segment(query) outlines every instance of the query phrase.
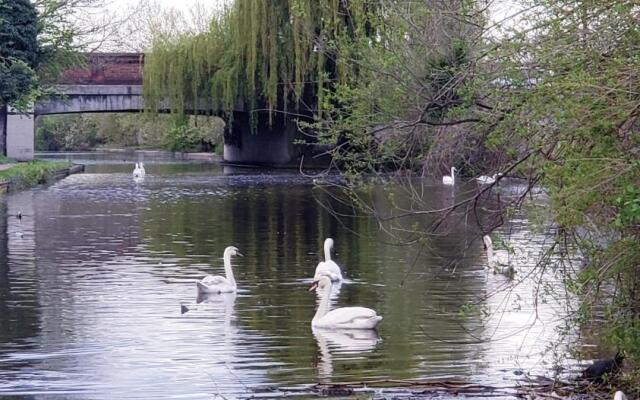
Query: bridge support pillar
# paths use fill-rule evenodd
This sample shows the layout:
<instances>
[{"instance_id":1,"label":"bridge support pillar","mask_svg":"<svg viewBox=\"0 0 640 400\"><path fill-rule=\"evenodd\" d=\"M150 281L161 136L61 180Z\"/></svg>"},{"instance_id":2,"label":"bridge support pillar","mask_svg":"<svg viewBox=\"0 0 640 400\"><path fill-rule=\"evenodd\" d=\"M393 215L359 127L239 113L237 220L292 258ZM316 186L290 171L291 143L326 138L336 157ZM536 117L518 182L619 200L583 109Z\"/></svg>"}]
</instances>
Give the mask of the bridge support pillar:
<instances>
[{"instance_id":1,"label":"bridge support pillar","mask_svg":"<svg viewBox=\"0 0 640 400\"><path fill-rule=\"evenodd\" d=\"M231 123L227 122L224 147L224 161L236 163L278 165L291 163L297 156L293 143L298 131L296 122L285 118L275 117L270 126L267 113L261 113L258 117L256 129L252 131L248 113L236 112Z\"/></svg>"},{"instance_id":2,"label":"bridge support pillar","mask_svg":"<svg viewBox=\"0 0 640 400\"><path fill-rule=\"evenodd\" d=\"M9 107L7 111L6 122L6 141L7 147L6 152L8 157L21 161L33 160L34 156L34 141L35 117L32 112L20 113L13 108Z\"/></svg>"}]
</instances>

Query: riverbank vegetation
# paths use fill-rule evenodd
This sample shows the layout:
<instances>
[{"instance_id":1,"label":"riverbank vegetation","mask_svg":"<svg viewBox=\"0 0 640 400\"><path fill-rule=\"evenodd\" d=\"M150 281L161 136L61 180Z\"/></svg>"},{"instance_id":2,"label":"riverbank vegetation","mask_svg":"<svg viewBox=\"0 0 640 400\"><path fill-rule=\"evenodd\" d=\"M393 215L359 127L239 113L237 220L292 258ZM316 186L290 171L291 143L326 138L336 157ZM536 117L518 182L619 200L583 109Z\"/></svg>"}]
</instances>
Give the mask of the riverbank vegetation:
<instances>
[{"instance_id":1,"label":"riverbank vegetation","mask_svg":"<svg viewBox=\"0 0 640 400\"><path fill-rule=\"evenodd\" d=\"M224 124L222 120L216 117L194 116L179 119L169 115L150 116L145 114L125 113L115 114L83 114L52 116L45 116L37 123L35 147L37 151L84 151L99 148L119 148L164 149L171 151L204 152L222 152L222 139Z\"/></svg>"},{"instance_id":2,"label":"riverbank vegetation","mask_svg":"<svg viewBox=\"0 0 640 400\"><path fill-rule=\"evenodd\" d=\"M301 0L277 3L277 7L269 7L266 1L236 2L211 23L210 32L156 42L145 67L145 95L154 109L162 99L172 99L177 115L204 97L229 118L238 98L250 109L302 116L302 127L314 135L313 140L333 145L334 165L351 180L349 201L375 212L368 198L359 196L367 175L397 171L438 178L453 165L465 176L504 174L497 179L520 178L529 188L510 202L498 197L499 207L487 218L478 218L479 235L491 232L504 223L504 216L519 208L534 188L543 188L551 204L557 241L540 260L540 269L556 268L566 276L568 294L580 301L565 332L597 323L604 344L624 351L633 378L640 358L640 138L640 58L640 26L636 0L585 2L566 0L524 0L516 17L496 23L483 1L426 2L362 1L321 3ZM448 216L455 207L477 212L478 198L496 192L497 185L487 186L476 195L443 211L420 201L420 195L407 182L407 190L416 200L407 212ZM426 241L434 234L442 234L440 217L433 225L410 232Z\"/></svg>"},{"instance_id":3,"label":"riverbank vegetation","mask_svg":"<svg viewBox=\"0 0 640 400\"><path fill-rule=\"evenodd\" d=\"M21 163L15 163L9 168L0 170L0 182L8 182L12 190L24 189L48 182L55 174L64 170L70 167L73 163L66 161L54 161L56 162L36 160L36 161ZM0 159L0 162L11 161L5 158L4 161Z\"/></svg>"}]
</instances>

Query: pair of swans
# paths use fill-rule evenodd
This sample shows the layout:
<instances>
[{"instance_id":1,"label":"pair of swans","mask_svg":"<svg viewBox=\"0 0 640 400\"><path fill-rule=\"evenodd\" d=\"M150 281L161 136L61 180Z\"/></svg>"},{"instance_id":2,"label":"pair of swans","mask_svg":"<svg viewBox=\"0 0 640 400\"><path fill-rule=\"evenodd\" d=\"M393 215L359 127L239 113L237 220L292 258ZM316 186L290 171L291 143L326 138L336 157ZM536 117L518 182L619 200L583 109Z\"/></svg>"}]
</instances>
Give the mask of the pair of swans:
<instances>
[{"instance_id":1,"label":"pair of swans","mask_svg":"<svg viewBox=\"0 0 640 400\"><path fill-rule=\"evenodd\" d=\"M339 308L329 311L329 305L332 289L333 282L339 282L343 279L340 268L331 258L331 250L334 244L333 239L327 238L324 243L325 260L318 263L314 275L314 282L309 291L316 290L320 298L320 303L312 320L312 328L341 329L374 329L383 318L377 315L376 311L365 307L345 307Z\"/></svg>"},{"instance_id":2,"label":"pair of swans","mask_svg":"<svg viewBox=\"0 0 640 400\"><path fill-rule=\"evenodd\" d=\"M202 293L227 293L236 291L237 286L231 265L231 257L237 255L242 256L236 247L230 246L225 249L223 256L225 273L226 277L220 276L208 276L197 282L198 290ZM340 268L331 258L331 251L334 243L332 238L327 238L324 243L325 261L322 261L317 265L314 276L314 281L318 280L321 276L327 276L333 281L338 281L342 280L342 276Z\"/></svg>"},{"instance_id":3,"label":"pair of swans","mask_svg":"<svg viewBox=\"0 0 640 400\"><path fill-rule=\"evenodd\" d=\"M485 176L483 175L476 178L477 182L481 184L492 184L496 182L497 177L502 176L501 172L490 176ZM442 181L444 185L455 185L455 172L458 170L454 167L451 167L451 175L447 175L443 176Z\"/></svg>"},{"instance_id":4,"label":"pair of swans","mask_svg":"<svg viewBox=\"0 0 640 400\"><path fill-rule=\"evenodd\" d=\"M483 237L484 246L486 250L487 254L488 264L495 272L507 275L512 275L516 272L511 264L510 266L509 253L507 250L494 250L491 237L488 234Z\"/></svg>"},{"instance_id":5,"label":"pair of swans","mask_svg":"<svg viewBox=\"0 0 640 400\"><path fill-rule=\"evenodd\" d=\"M145 172L144 166L142 162L138 163L136 163L133 172L133 176L134 178L138 178L142 177L146 175L146 170Z\"/></svg>"}]
</instances>

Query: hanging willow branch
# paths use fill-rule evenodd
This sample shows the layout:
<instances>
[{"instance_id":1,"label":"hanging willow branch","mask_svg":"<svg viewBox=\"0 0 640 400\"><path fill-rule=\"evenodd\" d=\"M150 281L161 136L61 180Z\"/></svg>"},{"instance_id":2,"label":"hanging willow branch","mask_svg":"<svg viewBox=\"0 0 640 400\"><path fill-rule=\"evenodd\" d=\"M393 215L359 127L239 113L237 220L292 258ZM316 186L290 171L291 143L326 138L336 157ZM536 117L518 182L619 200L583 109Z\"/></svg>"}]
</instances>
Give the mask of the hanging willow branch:
<instances>
[{"instance_id":1,"label":"hanging willow branch","mask_svg":"<svg viewBox=\"0 0 640 400\"><path fill-rule=\"evenodd\" d=\"M164 101L169 101L172 113L184 114L190 106L194 106L206 100L208 108L214 113L231 116L235 106L241 102L246 110L267 109L272 118L274 111L285 111L290 108L310 116L320 112L322 91L330 88L330 84L354 73L352 60L354 56L338 50L339 44L355 40L359 35L372 34L369 29L373 6L371 0L333 0L319 2L315 0L257 0L235 2L216 19L211 22L209 31L196 35L188 35L155 43L151 53L145 58L144 77L144 98L149 109L157 112ZM300 110L302 104L306 110Z\"/></svg>"}]
</instances>

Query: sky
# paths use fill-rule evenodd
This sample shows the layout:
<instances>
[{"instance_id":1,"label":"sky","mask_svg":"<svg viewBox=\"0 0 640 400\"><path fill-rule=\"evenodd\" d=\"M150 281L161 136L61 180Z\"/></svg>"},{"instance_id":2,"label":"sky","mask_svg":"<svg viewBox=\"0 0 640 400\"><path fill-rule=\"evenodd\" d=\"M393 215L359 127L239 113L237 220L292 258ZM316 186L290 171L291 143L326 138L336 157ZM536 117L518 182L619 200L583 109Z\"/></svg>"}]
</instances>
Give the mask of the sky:
<instances>
[{"instance_id":1,"label":"sky","mask_svg":"<svg viewBox=\"0 0 640 400\"><path fill-rule=\"evenodd\" d=\"M187 11L193 8L198 4L208 7L214 8L218 5L227 2L227 0L148 0L158 4L163 7L167 8L172 7L183 11ZM122 10L139 4L143 0L106 0L106 4L107 8L113 11Z\"/></svg>"},{"instance_id":2,"label":"sky","mask_svg":"<svg viewBox=\"0 0 640 400\"><path fill-rule=\"evenodd\" d=\"M77 44L88 51L100 51L105 52L114 51L135 52L148 50L154 32L162 31L167 33L202 31L208 26L209 16L222 5L231 0L95 0L94 7L80 9L76 18L80 26L97 27L93 33L89 27L89 34L79 37ZM175 10L182 14L181 22L176 23L175 13L172 11L166 14L162 10ZM197 10L201 11L196 13L192 11ZM202 18L194 17L195 14Z\"/></svg>"},{"instance_id":3,"label":"sky","mask_svg":"<svg viewBox=\"0 0 640 400\"><path fill-rule=\"evenodd\" d=\"M144 4L152 4L167 9L174 9L183 13L184 17L183 22L176 30L181 31L200 31L207 28L209 17L203 18L198 23L198 18L193 18L191 11L199 7L207 13L218 8L225 3L229 3L233 0L103 0L105 13L98 11L98 18L103 18L106 14L120 16L119 20L127 20L129 15L133 14L134 10ZM150 42L149 25L149 18L134 24L126 24L115 29L106 37L115 38L111 42L100 45L102 51L145 51L149 46ZM520 23L517 18L512 20L506 18L521 10L522 0L487 0L490 4L491 19L495 22L501 21L505 23L503 27ZM167 24L164 24L162 18L151 18L155 20L156 29L172 31ZM487 33L491 36L501 36L496 25Z\"/></svg>"}]
</instances>

